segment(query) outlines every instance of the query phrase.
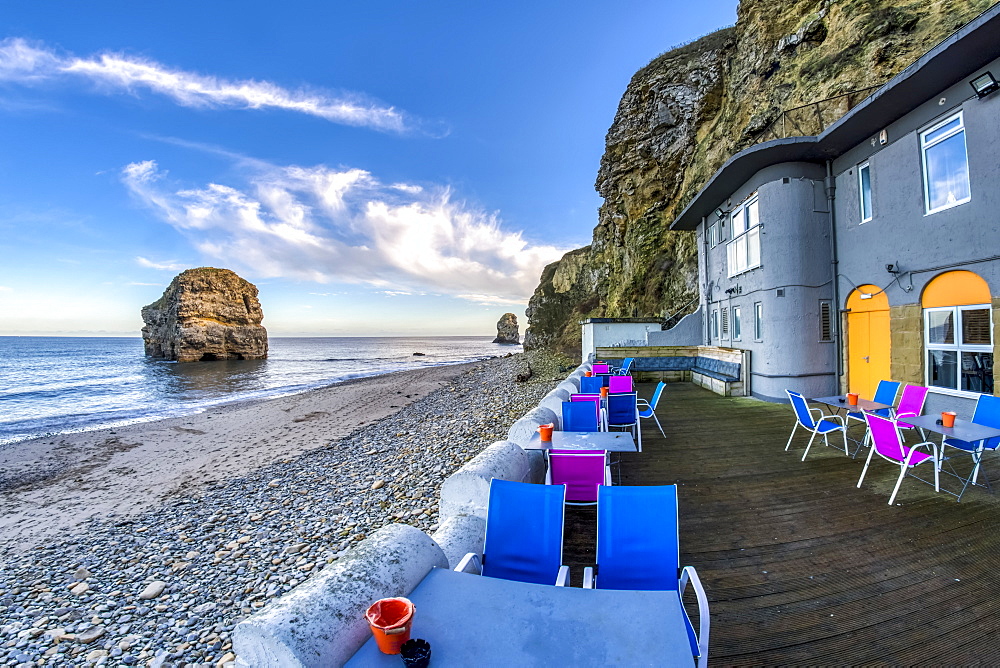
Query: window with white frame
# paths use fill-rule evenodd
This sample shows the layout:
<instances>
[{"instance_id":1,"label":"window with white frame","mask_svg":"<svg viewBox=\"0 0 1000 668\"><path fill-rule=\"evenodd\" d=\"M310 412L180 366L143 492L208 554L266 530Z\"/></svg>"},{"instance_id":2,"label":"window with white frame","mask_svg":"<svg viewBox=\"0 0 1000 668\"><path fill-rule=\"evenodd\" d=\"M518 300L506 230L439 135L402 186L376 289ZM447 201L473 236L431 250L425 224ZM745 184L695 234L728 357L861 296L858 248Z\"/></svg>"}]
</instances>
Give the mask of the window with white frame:
<instances>
[{"instance_id":1,"label":"window with white frame","mask_svg":"<svg viewBox=\"0 0 1000 668\"><path fill-rule=\"evenodd\" d=\"M925 212L929 214L961 204L971 199L971 194L965 133L963 115L959 113L945 119L920 133L920 139L923 163L923 171L925 202Z\"/></svg>"},{"instance_id":2,"label":"window with white frame","mask_svg":"<svg viewBox=\"0 0 1000 668\"><path fill-rule=\"evenodd\" d=\"M725 307L721 309L721 339L729 339L729 321L728 314L729 310Z\"/></svg>"},{"instance_id":3,"label":"window with white frame","mask_svg":"<svg viewBox=\"0 0 1000 668\"><path fill-rule=\"evenodd\" d=\"M757 195L754 194L731 213L732 240L727 247L728 273L730 277L735 275L760 266L760 225Z\"/></svg>"},{"instance_id":4,"label":"window with white frame","mask_svg":"<svg viewBox=\"0 0 1000 668\"><path fill-rule=\"evenodd\" d=\"M718 230L719 222L717 221L707 226L706 233L706 240L710 248L715 248L718 243Z\"/></svg>"},{"instance_id":5,"label":"window with white frame","mask_svg":"<svg viewBox=\"0 0 1000 668\"><path fill-rule=\"evenodd\" d=\"M731 324L733 340L739 340L741 337L741 307L737 306L732 306L732 320Z\"/></svg>"},{"instance_id":6,"label":"window with white frame","mask_svg":"<svg viewBox=\"0 0 1000 668\"><path fill-rule=\"evenodd\" d=\"M718 310L713 310L711 320L711 335L713 339L719 339L719 314Z\"/></svg>"},{"instance_id":7,"label":"window with white frame","mask_svg":"<svg viewBox=\"0 0 1000 668\"><path fill-rule=\"evenodd\" d=\"M872 206L872 200L871 177L870 164L866 162L858 166L859 184L859 199L861 219L861 223L869 222L873 219Z\"/></svg>"},{"instance_id":8,"label":"window with white frame","mask_svg":"<svg viewBox=\"0 0 1000 668\"><path fill-rule=\"evenodd\" d=\"M763 323L762 302L754 302L754 338L759 341L763 339L762 333L763 331L762 327Z\"/></svg>"},{"instance_id":9,"label":"window with white frame","mask_svg":"<svg viewBox=\"0 0 1000 668\"><path fill-rule=\"evenodd\" d=\"M927 386L949 390L993 394L993 347L991 309L989 304L930 308L924 309Z\"/></svg>"}]
</instances>

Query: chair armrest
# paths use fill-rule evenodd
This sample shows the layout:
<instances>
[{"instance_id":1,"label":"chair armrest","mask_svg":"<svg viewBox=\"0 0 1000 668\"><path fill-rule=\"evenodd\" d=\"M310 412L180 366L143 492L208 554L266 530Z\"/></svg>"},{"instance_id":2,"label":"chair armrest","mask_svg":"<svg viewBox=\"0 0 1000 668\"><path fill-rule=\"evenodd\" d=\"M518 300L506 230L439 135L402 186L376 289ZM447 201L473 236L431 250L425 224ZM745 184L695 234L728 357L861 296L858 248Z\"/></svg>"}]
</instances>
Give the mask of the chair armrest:
<instances>
[{"instance_id":1,"label":"chair armrest","mask_svg":"<svg viewBox=\"0 0 1000 668\"><path fill-rule=\"evenodd\" d=\"M568 585L569 575L569 567L564 565L560 567L555 584L557 586L564 587Z\"/></svg>"},{"instance_id":2,"label":"chair armrest","mask_svg":"<svg viewBox=\"0 0 1000 668\"><path fill-rule=\"evenodd\" d=\"M612 486L611 470L610 465L606 465L605 470L605 479L604 484L608 486Z\"/></svg>"},{"instance_id":3,"label":"chair armrest","mask_svg":"<svg viewBox=\"0 0 1000 668\"><path fill-rule=\"evenodd\" d=\"M679 584L679 593L683 598L683 593L689 581L694 589L698 603L699 619L698 645L700 650L700 655L698 659L698 668L707 668L708 662L708 653L710 629L710 619L707 596L694 567L687 566L682 569L682 573Z\"/></svg>"},{"instance_id":4,"label":"chair armrest","mask_svg":"<svg viewBox=\"0 0 1000 668\"><path fill-rule=\"evenodd\" d=\"M454 570L457 572L463 572L481 575L482 573L482 567L480 554L474 553L467 553L461 560ZM469 571L470 564L475 570Z\"/></svg>"},{"instance_id":5,"label":"chair armrest","mask_svg":"<svg viewBox=\"0 0 1000 668\"><path fill-rule=\"evenodd\" d=\"M547 466L546 469L544 484L547 485L552 485L552 479L551 466Z\"/></svg>"},{"instance_id":6,"label":"chair armrest","mask_svg":"<svg viewBox=\"0 0 1000 668\"><path fill-rule=\"evenodd\" d=\"M651 407L648 401L644 399L640 398L638 399L637 400L637 407L642 406L646 407L651 408Z\"/></svg>"},{"instance_id":7,"label":"chair armrest","mask_svg":"<svg viewBox=\"0 0 1000 668\"><path fill-rule=\"evenodd\" d=\"M585 567L583 575L583 588L590 589L594 589L593 567L587 566L589 567Z\"/></svg>"}]
</instances>

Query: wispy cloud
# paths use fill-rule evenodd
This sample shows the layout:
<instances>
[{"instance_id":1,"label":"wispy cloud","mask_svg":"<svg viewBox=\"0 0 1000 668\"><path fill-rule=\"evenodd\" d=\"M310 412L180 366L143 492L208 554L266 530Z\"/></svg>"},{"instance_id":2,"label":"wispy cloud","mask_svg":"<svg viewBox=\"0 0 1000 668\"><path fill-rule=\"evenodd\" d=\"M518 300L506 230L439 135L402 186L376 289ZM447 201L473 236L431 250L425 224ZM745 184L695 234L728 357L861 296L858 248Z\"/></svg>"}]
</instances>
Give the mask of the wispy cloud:
<instances>
[{"instance_id":1,"label":"wispy cloud","mask_svg":"<svg viewBox=\"0 0 1000 668\"><path fill-rule=\"evenodd\" d=\"M156 262L143 257L139 256L135 258L137 263L142 267L160 270L181 271L189 267L190 265L174 261Z\"/></svg>"},{"instance_id":2,"label":"wispy cloud","mask_svg":"<svg viewBox=\"0 0 1000 668\"><path fill-rule=\"evenodd\" d=\"M544 266L560 257L568 249L528 243L519 232L504 230L498 217L454 200L449 188L398 187L405 184L384 184L367 171L356 169L335 170L329 167L273 166L253 170L242 184L233 185L212 183L191 189L175 185L153 160L128 164L122 171L122 180L137 198L192 241L205 258L262 278L285 277L321 282L340 281L374 286L388 295L436 291L478 303L501 304L524 303L535 287Z\"/></svg>"},{"instance_id":3,"label":"wispy cloud","mask_svg":"<svg viewBox=\"0 0 1000 668\"><path fill-rule=\"evenodd\" d=\"M303 88L290 89L268 81L230 79L171 68L150 59L118 53L106 52L84 58L61 54L42 45L34 44L20 38L8 38L0 42L0 80L31 85L58 79L78 79L95 83L103 92L135 94L144 90L165 96L184 107L220 109L276 109L314 116L336 123L393 132L403 132L414 129L416 122L394 107L379 104L358 93L340 94Z\"/></svg>"}]
</instances>

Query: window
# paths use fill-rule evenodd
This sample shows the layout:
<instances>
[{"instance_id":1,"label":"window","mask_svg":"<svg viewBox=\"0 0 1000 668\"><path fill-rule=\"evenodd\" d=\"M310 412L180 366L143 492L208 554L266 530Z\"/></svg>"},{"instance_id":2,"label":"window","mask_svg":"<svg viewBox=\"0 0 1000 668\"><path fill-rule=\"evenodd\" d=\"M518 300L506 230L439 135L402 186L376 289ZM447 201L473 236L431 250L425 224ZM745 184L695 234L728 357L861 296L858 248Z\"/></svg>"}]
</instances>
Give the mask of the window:
<instances>
[{"instance_id":1,"label":"window","mask_svg":"<svg viewBox=\"0 0 1000 668\"><path fill-rule=\"evenodd\" d=\"M990 305L976 305L925 309L925 342L927 359L927 385L931 386L968 392L993 394L993 350Z\"/></svg>"},{"instance_id":2,"label":"window","mask_svg":"<svg viewBox=\"0 0 1000 668\"><path fill-rule=\"evenodd\" d=\"M721 339L729 339L729 321L728 314L729 312L727 308L721 308Z\"/></svg>"},{"instance_id":3,"label":"window","mask_svg":"<svg viewBox=\"0 0 1000 668\"><path fill-rule=\"evenodd\" d=\"M719 339L719 314L718 310L713 310L711 320L711 335L713 339Z\"/></svg>"},{"instance_id":4,"label":"window","mask_svg":"<svg viewBox=\"0 0 1000 668\"><path fill-rule=\"evenodd\" d=\"M870 166L867 161L858 167L861 223L872 221L872 200L871 183Z\"/></svg>"},{"instance_id":5,"label":"window","mask_svg":"<svg viewBox=\"0 0 1000 668\"><path fill-rule=\"evenodd\" d=\"M708 226L706 234L707 242L710 248L715 248L718 243L718 231L720 224L719 220Z\"/></svg>"},{"instance_id":6,"label":"window","mask_svg":"<svg viewBox=\"0 0 1000 668\"><path fill-rule=\"evenodd\" d=\"M732 309L732 336L733 340L739 340L741 337L741 307L735 305Z\"/></svg>"},{"instance_id":7,"label":"window","mask_svg":"<svg viewBox=\"0 0 1000 668\"><path fill-rule=\"evenodd\" d=\"M760 266L760 231L758 203L757 195L750 198L731 213L732 239L727 248L728 274L731 277L735 275Z\"/></svg>"},{"instance_id":8,"label":"window","mask_svg":"<svg viewBox=\"0 0 1000 668\"><path fill-rule=\"evenodd\" d=\"M754 338L759 341L763 339L762 332L762 302L756 302L754 305Z\"/></svg>"},{"instance_id":9,"label":"window","mask_svg":"<svg viewBox=\"0 0 1000 668\"><path fill-rule=\"evenodd\" d=\"M832 309L831 302L826 300L821 300L819 303L820 325L820 342L831 342L833 339L832 324Z\"/></svg>"},{"instance_id":10,"label":"window","mask_svg":"<svg viewBox=\"0 0 1000 668\"><path fill-rule=\"evenodd\" d=\"M925 212L929 214L961 204L970 200L971 195L965 134L962 112L938 123L920 134L920 138L923 162L923 170L925 201Z\"/></svg>"}]
</instances>

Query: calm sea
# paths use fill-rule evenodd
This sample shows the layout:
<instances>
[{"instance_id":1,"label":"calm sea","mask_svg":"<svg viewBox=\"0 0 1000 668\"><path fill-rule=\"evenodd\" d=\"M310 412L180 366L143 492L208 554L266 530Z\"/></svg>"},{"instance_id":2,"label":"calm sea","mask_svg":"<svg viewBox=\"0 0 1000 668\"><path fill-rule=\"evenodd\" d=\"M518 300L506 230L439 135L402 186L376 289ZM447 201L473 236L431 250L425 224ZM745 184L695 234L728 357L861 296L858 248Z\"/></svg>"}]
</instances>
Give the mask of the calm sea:
<instances>
[{"instance_id":1,"label":"calm sea","mask_svg":"<svg viewBox=\"0 0 1000 668\"><path fill-rule=\"evenodd\" d=\"M375 337L269 338L269 359L257 361L220 361L178 364L144 357L142 338L0 337L0 445L48 434L85 430L194 413L214 405L253 398L266 398L295 393L350 379L424 367L461 363L521 351L521 346L492 344L489 337Z\"/></svg>"}]
</instances>

